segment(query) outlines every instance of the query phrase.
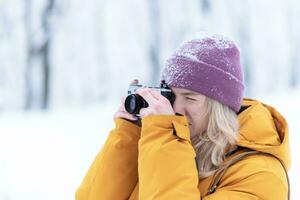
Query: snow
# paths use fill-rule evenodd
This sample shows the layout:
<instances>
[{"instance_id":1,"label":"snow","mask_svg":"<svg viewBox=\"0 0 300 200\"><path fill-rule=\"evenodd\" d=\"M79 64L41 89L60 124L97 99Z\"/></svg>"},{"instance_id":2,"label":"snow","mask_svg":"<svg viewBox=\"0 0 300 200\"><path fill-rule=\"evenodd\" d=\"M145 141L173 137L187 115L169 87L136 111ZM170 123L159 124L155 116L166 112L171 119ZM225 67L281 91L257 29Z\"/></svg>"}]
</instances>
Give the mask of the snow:
<instances>
[{"instance_id":1,"label":"snow","mask_svg":"<svg viewBox=\"0 0 300 200\"><path fill-rule=\"evenodd\" d=\"M0 143L0 200L54 200L63 200L74 199L74 192L79 185L93 159L105 140L110 129L113 128L112 111L117 106L107 105L93 106L85 108L70 110L63 110L56 112L11 113L0 116L0 132L1 136Z\"/></svg>"},{"instance_id":2,"label":"snow","mask_svg":"<svg viewBox=\"0 0 300 200\"><path fill-rule=\"evenodd\" d=\"M224 49L233 48L237 48L233 41L226 37L221 35L209 33L208 32L204 34L204 32L200 33L202 34L195 34L194 38L186 41L177 48L172 56L175 57L185 57L189 59L191 59L198 62L202 60L202 55L208 56L209 52L214 49L218 49L220 53L227 51ZM224 57L226 56L225 54Z\"/></svg>"},{"instance_id":3,"label":"snow","mask_svg":"<svg viewBox=\"0 0 300 200\"><path fill-rule=\"evenodd\" d=\"M80 0L64 0L56 1L49 21L51 26L47 33L42 27L42 17L47 0L0 0L0 190L0 200L74 199L74 193L88 168L104 141L109 131L113 127L112 114L119 103L112 101L126 94L127 88L132 79L139 79L143 85L156 85L154 78L178 45L184 41L200 37L207 37L210 32L223 34L230 37L215 36L217 45L222 48L228 48L231 44L223 41L232 39L240 49L242 64L245 74L245 94L259 97L274 105L285 115L290 125L290 134L293 160L293 164L290 172L292 184L292 199L299 199L300 195L297 189L300 165L296 156L300 129L296 114L300 112L297 104L300 100L299 88L291 91L290 88L300 84L300 33L300 25L299 21L300 5L299 0L250 1L203 1L193 0L185 1L179 0L157 1L123 0L88 0L84 3ZM32 87L33 109L40 108L42 100L43 80L41 55L32 55L31 64L27 66L28 45L32 44L38 50L50 36L51 42L49 56L50 72L49 111L43 112L36 111L22 112L26 99L28 88ZM183 52L182 56L195 61L200 59L190 52ZM193 71L183 71L178 74L179 79ZM153 48L158 62L151 62ZM26 81L26 73L31 76L29 86ZM185 80L182 85L190 85L191 81Z\"/></svg>"},{"instance_id":4,"label":"snow","mask_svg":"<svg viewBox=\"0 0 300 200\"><path fill-rule=\"evenodd\" d=\"M98 104L80 108L41 112L35 112L3 113L0 117L0 200L69 200L74 199L74 195L77 188L81 182L91 163L103 144L109 132L114 126L112 118L113 114L118 107L119 102L112 102L109 104ZM292 167L289 172L292 191L292 200L300 199L300 192L296 188L300 183L298 177L300 177L300 163L297 154L299 147L298 143L299 139L300 126L298 119L300 96L300 90L292 91L281 93L271 96L258 97L270 105L278 109L286 118L289 124L290 130L290 138L292 157Z\"/></svg>"}]
</instances>

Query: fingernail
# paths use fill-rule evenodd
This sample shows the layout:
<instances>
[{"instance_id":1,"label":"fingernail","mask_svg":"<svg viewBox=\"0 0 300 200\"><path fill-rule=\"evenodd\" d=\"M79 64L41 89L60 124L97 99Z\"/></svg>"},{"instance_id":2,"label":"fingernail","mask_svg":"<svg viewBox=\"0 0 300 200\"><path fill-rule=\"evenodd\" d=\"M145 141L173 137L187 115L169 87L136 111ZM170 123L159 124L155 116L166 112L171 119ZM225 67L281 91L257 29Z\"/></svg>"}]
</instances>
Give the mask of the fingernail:
<instances>
[{"instance_id":1,"label":"fingernail","mask_svg":"<svg viewBox=\"0 0 300 200\"><path fill-rule=\"evenodd\" d=\"M138 79L133 79L132 82L132 84L138 84Z\"/></svg>"}]
</instances>

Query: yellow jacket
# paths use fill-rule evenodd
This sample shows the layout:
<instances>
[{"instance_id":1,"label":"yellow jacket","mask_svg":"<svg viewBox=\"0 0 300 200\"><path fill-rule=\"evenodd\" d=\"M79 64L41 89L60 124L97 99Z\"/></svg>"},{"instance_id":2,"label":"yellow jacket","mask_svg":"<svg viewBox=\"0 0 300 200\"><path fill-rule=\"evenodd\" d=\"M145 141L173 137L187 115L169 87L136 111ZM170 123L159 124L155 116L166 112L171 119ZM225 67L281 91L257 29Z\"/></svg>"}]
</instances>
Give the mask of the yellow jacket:
<instances>
[{"instance_id":1,"label":"yellow jacket","mask_svg":"<svg viewBox=\"0 0 300 200\"><path fill-rule=\"evenodd\" d=\"M147 116L142 121L142 128L122 119L115 119L116 128L112 130L105 144L97 156L76 193L76 200L148 200L152 199L159 200L165 199L176 200L201 200L227 200L251 200L255 199L272 200L287 200L288 187L287 178L283 167L279 160L283 162L286 168L290 168L290 157L287 122L274 108L253 100L245 99L242 105L249 107L238 115L240 126L238 141L239 146L244 147L274 155L277 159L271 156L263 155L255 155L249 156L229 167L223 176L215 192L209 195L205 195L214 176L199 180L195 160L195 152L191 144L187 119L185 116L169 115ZM234 154L242 153L239 151Z\"/></svg>"}]
</instances>

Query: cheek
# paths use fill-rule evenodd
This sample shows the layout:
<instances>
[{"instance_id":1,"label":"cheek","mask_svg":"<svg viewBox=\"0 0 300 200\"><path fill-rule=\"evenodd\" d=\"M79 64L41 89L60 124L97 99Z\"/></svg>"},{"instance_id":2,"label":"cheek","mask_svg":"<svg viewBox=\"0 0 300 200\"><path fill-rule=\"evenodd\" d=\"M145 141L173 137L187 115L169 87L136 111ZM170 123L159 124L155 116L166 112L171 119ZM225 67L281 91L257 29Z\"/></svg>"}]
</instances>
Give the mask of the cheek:
<instances>
[{"instance_id":1,"label":"cheek","mask_svg":"<svg viewBox=\"0 0 300 200\"><path fill-rule=\"evenodd\" d=\"M192 114L195 115L199 115L199 112L201 112L199 108L200 107L195 104L190 104L187 106L187 110Z\"/></svg>"},{"instance_id":2,"label":"cheek","mask_svg":"<svg viewBox=\"0 0 300 200\"><path fill-rule=\"evenodd\" d=\"M199 108L194 105L190 105L186 107L187 114L192 121L194 121L198 118L199 112Z\"/></svg>"},{"instance_id":3,"label":"cheek","mask_svg":"<svg viewBox=\"0 0 300 200\"><path fill-rule=\"evenodd\" d=\"M189 107L189 114L192 120L195 122L202 124L205 120L205 110L204 112L203 108L199 108L199 106L197 105L193 105Z\"/></svg>"}]
</instances>

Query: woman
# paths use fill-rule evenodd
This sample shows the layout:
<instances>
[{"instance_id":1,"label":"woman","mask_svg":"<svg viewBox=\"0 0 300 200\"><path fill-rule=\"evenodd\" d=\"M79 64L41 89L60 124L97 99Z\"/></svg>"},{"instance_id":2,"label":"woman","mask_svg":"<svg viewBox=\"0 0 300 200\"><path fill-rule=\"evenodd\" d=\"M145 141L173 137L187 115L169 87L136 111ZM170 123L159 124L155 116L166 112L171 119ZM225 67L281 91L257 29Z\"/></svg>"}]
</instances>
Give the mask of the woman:
<instances>
[{"instance_id":1,"label":"woman","mask_svg":"<svg viewBox=\"0 0 300 200\"><path fill-rule=\"evenodd\" d=\"M110 134L105 144L90 168L84 180L76 193L76 200L118 200L124 199L137 200L154 199L221 200L228 199L233 200L237 199L250 200L254 199L273 200L283 200L288 198L289 191L288 180L285 171L290 165L290 160L287 125L285 119L273 108L258 101L247 99L242 100L244 87L239 50L232 41L222 37L213 35L191 40L182 44L167 61L161 77L171 88L176 97L173 105L162 95L148 88L144 88L137 91L148 103L149 107L140 109L141 123L140 127L136 117L126 112L123 103L114 116L116 127Z\"/></svg>"}]
</instances>

